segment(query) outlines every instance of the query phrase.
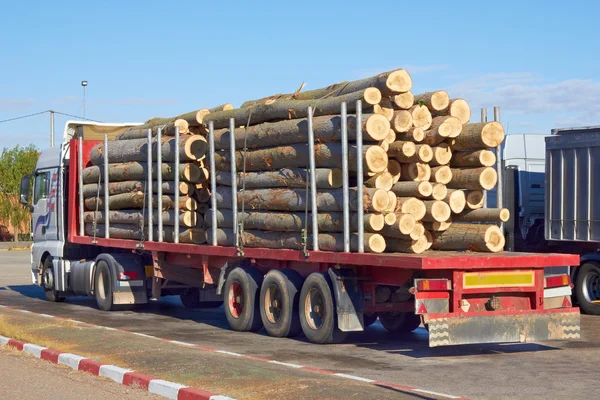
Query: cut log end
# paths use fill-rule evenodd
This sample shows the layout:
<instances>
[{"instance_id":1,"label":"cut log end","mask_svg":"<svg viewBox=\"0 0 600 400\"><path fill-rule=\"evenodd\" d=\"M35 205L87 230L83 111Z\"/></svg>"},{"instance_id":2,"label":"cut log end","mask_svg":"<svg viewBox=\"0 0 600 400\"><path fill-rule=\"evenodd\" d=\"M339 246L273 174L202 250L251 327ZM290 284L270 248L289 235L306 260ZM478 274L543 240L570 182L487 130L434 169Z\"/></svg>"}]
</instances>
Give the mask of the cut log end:
<instances>
[{"instance_id":1,"label":"cut log end","mask_svg":"<svg viewBox=\"0 0 600 400\"><path fill-rule=\"evenodd\" d=\"M388 213L384 215L384 222L386 226L391 226L395 224L397 220L397 217L395 213Z\"/></svg>"},{"instance_id":2,"label":"cut log end","mask_svg":"<svg viewBox=\"0 0 600 400\"><path fill-rule=\"evenodd\" d=\"M388 196L388 205L386 209L386 212L394 212L397 206L397 197L395 193L391 191L389 191L387 192Z\"/></svg>"},{"instance_id":3,"label":"cut log end","mask_svg":"<svg viewBox=\"0 0 600 400\"><path fill-rule=\"evenodd\" d=\"M428 164L420 163L413 163L409 164L402 164L402 175L401 179L411 181L429 181L431 176L431 169Z\"/></svg>"},{"instance_id":4,"label":"cut log end","mask_svg":"<svg viewBox=\"0 0 600 400\"><path fill-rule=\"evenodd\" d=\"M498 226L492 225L486 230L485 235L485 240L487 248L492 252L497 252L502 251L505 245L505 238L502 232Z\"/></svg>"},{"instance_id":5,"label":"cut log end","mask_svg":"<svg viewBox=\"0 0 600 400\"><path fill-rule=\"evenodd\" d=\"M363 95L363 99L366 103L374 106L380 103L382 99L382 95L379 89L372 87L365 89Z\"/></svg>"},{"instance_id":6,"label":"cut log end","mask_svg":"<svg viewBox=\"0 0 600 400\"><path fill-rule=\"evenodd\" d=\"M364 217L365 220L367 225L369 226L372 231L377 232L382 230L385 225L385 218L383 214L376 214L370 213L372 214L365 214Z\"/></svg>"},{"instance_id":7,"label":"cut log end","mask_svg":"<svg viewBox=\"0 0 600 400\"><path fill-rule=\"evenodd\" d=\"M328 177L328 181L331 187L334 188L339 188L342 186L343 182L343 178L342 169L337 168L333 168L329 173Z\"/></svg>"},{"instance_id":8,"label":"cut log end","mask_svg":"<svg viewBox=\"0 0 600 400\"><path fill-rule=\"evenodd\" d=\"M388 206L389 200L388 191L377 189L372 192L370 199L371 203L371 208L375 211L380 213L386 210Z\"/></svg>"},{"instance_id":9,"label":"cut log end","mask_svg":"<svg viewBox=\"0 0 600 400\"><path fill-rule=\"evenodd\" d=\"M393 181L394 184L398 182L400 180L401 176L401 166L399 162L395 160L389 160L388 163L388 169L387 167L388 172L392 175Z\"/></svg>"},{"instance_id":10,"label":"cut log end","mask_svg":"<svg viewBox=\"0 0 600 400\"><path fill-rule=\"evenodd\" d=\"M433 158L434 154L432 148L428 145L426 144L416 145L417 151L417 156L420 162L426 163L430 162Z\"/></svg>"},{"instance_id":11,"label":"cut log end","mask_svg":"<svg viewBox=\"0 0 600 400\"><path fill-rule=\"evenodd\" d=\"M445 200L448 204L453 213L457 214L462 213L466 206L466 197L464 191L460 190L453 190L446 196Z\"/></svg>"},{"instance_id":12,"label":"cut log end","mask_svg":"<svg viewBox=\"0 0 600 400\"><path fill-rule=\"evenodd\" d=\"M475 190L469 192L466 197L466 204L467 208L473 210L482 208L484 204L484 192L479 190Z\"/></svg>"},{"instance_id":13,"label":"cut log end","mask_svg":"<svg viewBox=\"0 0 600 400\"><path fill-rule=\"evenodd\" d=\"M399 94L397 94L391 97L391 99L394 104L395 108L399 109L403 109L405 110L411 108L414 104L414 96L411 91L407 91L407 92Z\"/></svg>"},{"instance_id":14,"label":"cut log end","mask_svg":"<svg viewBox=\"0 0 600 400\"><path fill-rule=\"evenodd\" d=\"M496 172L494 168L489 167L485 167L485 168L481 174L479 180L481 187L486 190L490 190L494 188L496 186L498 177Z\"/></svg>"},{"instance_id":15,"label":"cut log end","mask_svg":"<svg viewBox=\"0 0 600 400\"><path fill-rule=\"evenodd\" d=\"M447 184L451 181L452 177L452 172L449 166L439 166L431 169L432 178L431 178L433 182L441 183L443 184Z\"/></svg>"},{"instance_id":16,"label":"cut log end","mask_svg":"<svg viewBox=\"0 0 600 400\"><path fill-rule=\"evenodd\" d=\"M191 160L200 160L204 158L207 153L208 149L208 144L207 140L203 137L198 135L193 135L188 138L184 143L184 149L185 153L189 156Z\"/></svg>"},{"instance_id":17,"label":"cut log end","mask_svg":"<svg viewBox=\"0 0 600 400\"><path fill-rule=\"evenodd\" d=\"M443 221L441 222L437 221L429 222L425 222L424 225L425 229L431 232L442 232L448 229L452 224L452 220L447 220L449 221Z\"/></svg>"},{"instance_id":18,"label":"cut log end","mask_svg":"<svg viewBox=\"0 0 600 400\"><path fill-rule=\"evenodd\" d=\"M448 191L446 186L442 183L435 183L432 185L431 198L435 200L443 200L446 198L447 194Z\"/></svg>"},{"instance_id":19,"label":"cut log end","mask_svg":"<svg viewBox=\"0 0 600 400\"><path fill-rule=\"evenodd\" d=\"M394 252L411 253L418 254L422 253L427 250L428 246L427 240L424 235L416 240L408 239L409 240L395 239L391 238L387 240L387 250L390 252Z\"/></svg>"},{"instance_id":20,"label":"cut log end","mask_svg":"<svg viewBox=\"0 0 600 400\"><path fill-rule=\"evenodd\" d=\"M481 133L482 140L488 147L493 148L497 147L501 144L504 139L504 128L500 122L494 121L486 124Z\"/></svg>"},{"instance_id":21,"label":"cut log end","mask_svg":"<svg viewBox=\"0 0 600 400\"><path fill-rule=\"evenodd\" d=\"M398 110L394 112L393 117L391 121L391 125L395 132L400 133L408 132L413 126L413 115L409 111L403 110Z\"/></svg>"},{"instance_id":22,"label":"cut log end","mask_svg":"<svg viewBox=\"0 0 600 400\"><path fill-rule=\"evenodd\" d=\"M365 129L368 134L370 138L376 141L384 140L389 134L391 127L390 122L385 116L377 114L373 114L368 117L365 124Z\"/></svg>"},{"instance_id":23,"label":"cut log end","mask_svg":"<svg viewBox=\"0 0 600 400\"><path fill-rule=\"evenodd\" d=\"M414 230L417 223L414 217L410 214L396 214L397 220L398 229L402 234L409 235Z\"/></svg>"},{"instance_id":24,"label":"cut log end","mask_svg":"<svg viewBox=\"0 0 600 400\"><path fill-rule=\"evenodd\" d=\"M386 82L386 86L391 92L396 93L402 93L407 92L411 89L412 85L412 79L410 75L406 70L402 69L398 69L390 73L387 78Z\"/></svg>"},{"instance_id":25,"label":"cut log end","mask_svg":"<svg viewBox=\"0 0 600 400\"><path fill-rule=\"evenodd\" d=\"M373 106L373 110L375 114L384 116L388 121L391 121L394 115L393 103L389 99L384 97L379 104L377 104Z\"/></svg>"},{"instance_id":26,"label":"cut log end","mask_svg":"<svg viewBox=\"0 0 600 400\"><path fill-rule=\"evenodd\" d=\"M365 159L364 161L369 171L377 173L382 172L387 168L388 164L388 157L386 151L382 148L378 146L370 146L365 153Z\"/></svg>"},{"instance_id":27,"label":"cut log end","mask_svg":"<svg viewBox=\"0 0 600 400\"><path fill-rule=\"evenodd\" d=\"M428 130L432 123L432 116L430 110L425 106L415 105L410 109L413 119L413 126L421 128L424 130Z\"/></svg>"},{"instance_id":28,"label":"cut log end","mask_svg":"<svg viewBox=\"0 0 600 400\"><path fill-rule=\"evenodd\" d=\"M471 112L469 104L463 99L455 99L450 101L449 115L459 118L462 124L467 124L469 121L471 116Z\"/></svg>"},{"instance_id":29,"label":"cut log end","mask_svg":"<svg viewBox=\"0 0 600 400\"><path fill-rule=\"evenodd\" d=\"M426 214L424 218L425 221L436 221L441 222L446 221L450 218L451 214L451 210L448 204L442 201L437 201L425 201L426 210Z\"/></svg>"},{"instance_id":30,"label":"cut log end","mask_svg":"<svg viewBox=\"0 0 600 400\"><path fill-rule=\"evenodd\" d=\"M403 213L410 214L418 221L422 220L426 214L427 210L426 206L424 202L418 199L411 197L398 197L398 205L396 210Z\"/></svg>"},{"instance_id":31,"label":"cut log end","mask_svg":"<svg viewBox=\"0 0 600 400\"><path fill-rule=\"evenodd\" d=\"M449 164L453 156L451 148L449 144L445 143L440 143L439 145L433 148L433 154L432 165L440 166Z\"/></svg>"},{"instance_id":32,"label":"cut log end","mask_svg":"<svg viewBox=\"0 0 600 400\"><path fill-rule=\"evenodd\" d=\"M370 178L364 182L365 186L372 188L382 189L387 191L391 189L393 185L393 176L388 172L384 171Z\"/></svg>"},{"instance_id":33,"label":"cut log end","mask_svg":"<svg viewBox=\"0 0 600 400\"><path fill-rule=\"evenodd\" d=\"M364 238L365 248L366 246L367 250L373 253L383 253L386 248L386 242L385 238L381 235L376 233L365 233Z\"/></svg>"},{"instance_id":34,"label":"cut log end","mask_svg":"<svg viewBox=\"0 0 600 400\"><path fill-rule=\"evenodd\" d=\"M388 132L388 135L382 140L384 140L390 144L397 140L396 139L397 136L395 131L394 130L390 128Z\"/></svg>"}]
</instances>

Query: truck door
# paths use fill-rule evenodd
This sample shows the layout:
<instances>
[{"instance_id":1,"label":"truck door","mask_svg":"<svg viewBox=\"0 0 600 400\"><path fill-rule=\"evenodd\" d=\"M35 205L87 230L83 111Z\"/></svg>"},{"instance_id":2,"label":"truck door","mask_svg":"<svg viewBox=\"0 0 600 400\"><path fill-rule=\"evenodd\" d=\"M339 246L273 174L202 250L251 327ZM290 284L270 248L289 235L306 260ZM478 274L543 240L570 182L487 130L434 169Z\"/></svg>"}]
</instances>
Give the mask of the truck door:
<instances>
[{"instance_id":1,"label":"truck door","mask_svg":"<svg viewBox=\"0 0 600 400\"><path fill-rule=\"evenodd\" d=\"M37 171L35 175L34 186L32 222L32 234L34 242L41 242L49 240L58 240L57 231L56 204L57 194L58 172L57 168L48 170Z\"/></svg>"}]
</instances>

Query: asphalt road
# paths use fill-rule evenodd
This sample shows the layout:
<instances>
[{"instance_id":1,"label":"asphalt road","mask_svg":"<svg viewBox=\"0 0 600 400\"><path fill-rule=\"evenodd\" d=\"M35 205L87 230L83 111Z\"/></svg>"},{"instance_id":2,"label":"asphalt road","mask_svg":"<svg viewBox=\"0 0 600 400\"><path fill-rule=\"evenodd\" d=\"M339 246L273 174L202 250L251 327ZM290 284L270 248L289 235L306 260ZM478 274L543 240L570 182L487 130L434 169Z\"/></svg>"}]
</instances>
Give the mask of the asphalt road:
<instances>
[{"instance_id":1,"label":"asphalt road","mask_svg":"<svg viewBox=\"0 0 600 400\"><path fill-rule=\"evenodd\" d=\"M600 357L600 317L582 316L582 340L524 344L498 344L429 348L425 329L419 329L414 333L402 338L395 337L376 324L364 332L351 335L345 343L337 345L319 346L308 343L303 338L289 339L270 338L263 333L255 334L234 332L229 329L222 309L193 311L184 309L177 298L167 298L130 311L106 313L97 310L93 300L86 298L70 298L65 303L53 304L44 301L41 289L30 285L29 252L1 252L0 257L0 304L79 320L87 322L216 348L229 351L348 374L477 399L587 399L596 397L598 381L597 362Z\"/></svg>"}]
</instances>

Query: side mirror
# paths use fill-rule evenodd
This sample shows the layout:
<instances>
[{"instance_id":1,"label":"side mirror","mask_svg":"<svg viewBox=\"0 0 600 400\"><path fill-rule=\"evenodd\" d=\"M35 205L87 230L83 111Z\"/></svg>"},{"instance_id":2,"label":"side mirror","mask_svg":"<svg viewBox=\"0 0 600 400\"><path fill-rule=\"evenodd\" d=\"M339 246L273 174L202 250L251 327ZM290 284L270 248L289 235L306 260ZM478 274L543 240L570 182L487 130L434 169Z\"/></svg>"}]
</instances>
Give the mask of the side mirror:
<instances>
[{"instance_id":1,"label":"side mirror","mask_svg":"<svg viewBox=\"0 0 600 400\"><path fill-rule=\"evenodd\" d=\"M31 207L29 203L30 191L31 177L33 176L30 174L25 176L21 179L20 188L20 193L19 200L22 205Z\"/></svg>"}]
</instances>

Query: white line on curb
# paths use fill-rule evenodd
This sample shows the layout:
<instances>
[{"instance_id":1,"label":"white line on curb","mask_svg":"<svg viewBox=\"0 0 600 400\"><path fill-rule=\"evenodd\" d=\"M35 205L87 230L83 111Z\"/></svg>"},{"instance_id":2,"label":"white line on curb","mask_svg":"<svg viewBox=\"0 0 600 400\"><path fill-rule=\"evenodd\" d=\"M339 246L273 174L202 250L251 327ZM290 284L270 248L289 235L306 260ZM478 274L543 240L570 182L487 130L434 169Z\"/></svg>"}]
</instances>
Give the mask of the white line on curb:
<instances>
[{"instance_id":1,"label":"white line on curb","mask_svg":"<svg viewBox=\"0 0 600 400\"><path fill-rule=\"evenodd\" d=\"M188 343L174 340L170 340L169 343L190 347L195 347L195 344Z\"/></svg>"},{"instance_id":2,"label":"white line on curb","mask_svg":"<svg viewBox=\"0 0 600 400\"><path fill-rule=\"evenodd\" d=\"M123 378L125 373L129 372L133 372L132 370L126 369L112 365L102 365L99 370L99 376L103 376L108 378L120 384L124 383L123 382Z\"/></svg>"},{"instance_id":3,"label":"white line on curb","mask_svg":"<svg viewBox=\"0 0 600 400\"><path fill-rule=\"evenodd\" d=\"M41 358L41 351L46 349L47 348L31 344L24 344L23 347L23 352L30 354L36 357L37 358Z\"/></svg>"},{"instance_id":4,"label":"white line on curb","mask_svg":"<svg viewBox=\"0 0 600 400\"><path fill-rule=\"evenodd\" d=\"M160 395L168 398L173 400L177 400L178 396L179 389L188 387L187 386L159 379L149 381L148 391L151 393Z\"/></svg>"},{"instance_id":5,"label":"white line on curb","mask_svg":"<svg viewBox=\"0 0 600 400\"><path fill-rule=\"evenodd\" d=\"M68 366L75 370L78 370L80 361L86 358L76 355L68 353L61 353L58 357L58 363L64 365Z\"/></svg>"},{"instance_id":6,"label":"white line on curb","mask_svg":"<svg viewBox=\"0 0 600 400\"><path fill-rule=\"evenodd\" d=\"M6 345L8 343L10 339L2 336L0 336L0 345Z\"/></svg>"},{"instance_id":7,"label":"white line on curb","mask_svg":"<svg viewBox=\"0 0 600 400\"><path fill-rule=\"evenodd\" d=\"M441 396L453 399L460 399L460 397L442 393L431 391L420 389L413 389L413 391L423 393L432 395Z\"/></svg>"},{"instance_id":8,"label":"white line on curb","mask_svg":"<svg viewBox=\"0 0 600 400\"><path fill-rule=\"evenodd\" d=\"M287 363L273 360L270 360L269 363L285 366L295 368L302 368L303 366L291 363Z\"/></svg>"},{"instance_id":9,"label":"white line on curb","mask_svg":"<svg viewBox=\"0 0 600 400\"><path fill-rule=\"evenodd\" d=\"M56 316L47 314L41 313L36 315L49 318L56 318L54 317Z\"/></svg>"},{"instance_id":10,"label":"white line on curb","mask_svg":"<svg viewBox=\"0 0 600 400\"><path fill-rule=\"evenodd\" d=\"M372 383L376 381L374 380L365 378L352 375L345 374L341 373L335 373L334 375L336 376L345 378L359 381L363 382Z\"/></svg>"},{"instance_id":11,"label":"white line on curb","mask_svg":"<svg viewBox=\"0 0 600 400\"><path fill-rule=\"evenodd\" d=\"M218 353L229 355L240 357L243 355L241 354L232 352L221 350L216 350L217 354Z\"/></svg>"}]
</instances>

